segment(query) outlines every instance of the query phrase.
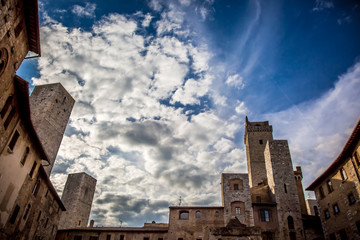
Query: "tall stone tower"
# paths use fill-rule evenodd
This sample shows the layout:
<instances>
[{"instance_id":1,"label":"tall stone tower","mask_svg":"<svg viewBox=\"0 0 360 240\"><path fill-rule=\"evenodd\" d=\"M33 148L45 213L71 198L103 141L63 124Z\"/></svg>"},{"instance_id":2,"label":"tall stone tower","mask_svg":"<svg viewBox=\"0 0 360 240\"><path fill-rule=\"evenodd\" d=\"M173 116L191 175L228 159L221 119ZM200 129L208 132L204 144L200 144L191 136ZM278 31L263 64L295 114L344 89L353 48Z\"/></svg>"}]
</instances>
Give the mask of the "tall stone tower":
<instances>
[{"instance_id":1,"label":"tall stone tower","mask_svg":"<svg viewBox=\"0 0 360 240\"><path fill-rule=\"evenodd\" d=\"M50 164L44 166L46 173L50 176L63 136L66 127L75 101L60 83L54 83L56 84L51 84L36 86L32 93L30 98L31 116L33 124L48 156Z\"/></svg>"},{"instance_id":2,"label":"tall stone tower","mask_svg":"<svg viewBox=\"0 0 360 240\"><path fill-rule=\"evenodd\" d=\"M254 225L254 221L252 207L250 190L248 181L248 177L246 173L223 173L221 177L222 202L224 209L224 218L226 225L232 217L238 218L241 223L249 227Z\"/></svg>"},{"instance_id":3,"label":"tall stone tower","mask_svg":"<svg viewBox=\"0 0 360 240\"><path fill-rule=\"evenodd\" d=\"M73 228L78 227L87 227L88 222L97 181L96 179L83 172L79 173L69 174L61 199L66 209L66 211L62 213L59 224L59 229Z\"/></svg>"},{"instance_id":4,"label":"tall stone tower","mask_svg":"<svg viewBox=\"0 0 360 240\"><path fill-rule=\"evenodd\" d=\"M267 141L273 140L272 127L268 121L260 122L249 122L246 116L245 126L245 130L244 141L246 148L247 163L250 187L256 186L266 181L267 176L265 166L264 152Z\"/></svg>"},{"instance_id":5,"label":"tall stone tower","mask_svg":"<svg viewBox=\"0 0 360 240\"><path fill-rule=\"evenodd\" d=\"M276 204L278 222L279 226L277 239L288 240L297 240L304 239L304 233L297 186L292 166L292 162L287 140L269 140L266 144L264 155L265 155L265 163L267 175L268 185L277 205Z\"/></svg>"},{"instance_id":6,"label":"tall stone tower","mask_svg":"<svg viewBox=\"0 0 360 240\"><path fill-rule=\"evenodd\" d=\"M301 166L296 166L296 170L294 172L296 183L299 200L301 211L302 214L306 215L308 214L307 210L307 206L306 204L304 192L302 182L303 177L302 172Z\"/></svg>"}]
</instances>

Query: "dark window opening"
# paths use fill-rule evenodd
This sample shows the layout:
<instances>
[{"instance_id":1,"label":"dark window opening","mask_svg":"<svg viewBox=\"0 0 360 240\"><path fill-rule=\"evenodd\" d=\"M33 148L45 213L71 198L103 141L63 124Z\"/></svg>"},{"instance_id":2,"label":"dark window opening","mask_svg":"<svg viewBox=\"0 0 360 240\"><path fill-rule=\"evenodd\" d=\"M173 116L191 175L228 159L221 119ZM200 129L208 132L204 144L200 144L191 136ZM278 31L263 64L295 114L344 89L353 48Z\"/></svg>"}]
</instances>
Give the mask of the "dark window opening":
<instances>
[{"instance_id":1,"label":"dark window opening","mask_svg":"<svg viewBox=\"0 0 360 240\"><path fill-rule=\"evenodd\" d=\"M261 235L263 240L274 240L274 233L270 232L262 232Z\"/></svg>"},{"instance_id":2,"label":"dark window opening","mask_svg":"<svg viewBox=\"0 0 360 240\"><path fill-rule=\"evenodd\" d=\"M340 239L343 240L348 240L348 239L345 229L343 229L339 231Z\"/></svg>"},{"instance_id":3,"label":"dark window opening","mask_svg":"<svg viewBox=\"0 0 360 240\"><path fill-rule=\"evenodd\" d=\"M339 204L334 204L333 206L334 214L338 214L340 211L338 205Z\"/></svg>"},{"instance_id":4,"label":"dark window opening","mask_svg":"<svg viewBox=\"0 0 360 240\"><path fill-rule=\"evenodd\" d=\"M24 22L22 21L20 21L16 27L14 31L15 31L15 37L18 37L24 26Z\"/></svg>"},{"instance_id":5,"label":"dark window opening","mask_svg":"<svg viewBox=\"0 0 360 240\"><path fill-rule=\"evenodd\" d=\"M15 108L12 108L4 123L4 126L5 130L6 130L8 126L9 126L11 121L15 115Z\"/></svg>"},{"instance_id":6,"label":"dark window opening","mask_svg":"<svg viewBox=\"0 0 360 240\"><path fill-rule=\"evenodd\" d=\"M215 213L215 217L219 217L219 212L217 210Z\"/></svg>"},{"instance_id":7,"label":"dark window opening","mask_svg":"<svg viewBox=\"0 0 360 240\"><path fill-rule=\"evenodd\" d=\"M256 201L257 203L261 203L261 197L260 196L256 196Z\"/></svg>"},{"instance_id":8,"label":"dark window opening","mask_svg":"<svg viewBox=\"0 0 360 240\"><path fill-rule=\"evenodd\" d=\"M353 194L351 192L348 196L349 204L350 205L354 204L356 201Z\"/></svg>"},{"instance_id":9,"label":"dark window opening","mask_svg":"<svg viewBox=\"0 0 360 240\"><path fill-rule=\"evenodd\" d=\"M120 235L120 240L124 240L124 235Z\"/></svg>"},{"instance_id":10,"label":"dark window opening","mask_svg":"<svg viewBox=\"0 0 360 240\"><path fill-rule=\"evenodd\" d=\"M20 163L23 165L24 165L28 156L29 152L29 147L26 147L26 148L21 161Z\"/></svg>"},{"instance_id":11,"label":"dark window opening","mask_svg":"<svg viewBox=\"0 0 360 240\"><path fill-rule=\"evenodd\" d=\"M25 211L23 218L25 220L27 218L29 211L31 207L31 206L32 205L28 204Z\"/></svg>"},{"instance_id":12,"label":"dark window opening","mask_svg":"<svg viewBox=\"0 0 360 240\"><path fill-rule=\"evenodd\" d=\"M13 224L15 223L17 216L19 212L20 208L18 205L16 205L10 219L10 223Z\"/></svg>"},{"instance_id":13,"label":"dark window opening","mask_svg":"<svg viewBox=\"0 0 360 240\"><path fill-rule=\"evenodd\" d=\"M30 172L29 174L31 178L32 178L36 168L37 164L38 163L34 162Z\"/></svg>"},{"instance_id":14,"label":"dark window opening","mask_svg":"<svg viewBox=\"0 0 360 240\"><path fill-rule=\"evenodd\" d=\"M97 236L90 236L89 240L98 240L100 238Z\"/></svg>"},{"instance_id":15,"label":"dark window opening","mask_svg":"<svg viewBox=\"0 0 360 240\"><path fill-rule=\"evenodd\" d=\"M320 199L323 199L325 196L322 186L321 187L320 185L319 190Z\"/></svg>"},{"instance_id":16,"label":"dark window opening","mask_svg":"<svg viewBox=\"0 0 360 240\"><path fill-rule=\"evenodd\" d=\"M284 192L287 193L287 186L284 182Z\"/></svg>"},{"instance_id":17,"label":"dark window opening","mask_svg":"<svg viewBox=\"0 0 360 240\"><path fill-rule=\"evenodd\" d=\"M151 238L147 237L144 237L143 240L149 240Z\"/></svg>"},{"instance_id":18,"label":"dark window opening","mask_svg":"<svg viewBox=\"0 0 360 240\"><path fill-rule=\"evenodd\" d=\"M35 196L36 197L40 187L40 180L37 180L32 191L33 196Z\"/></svg>"},{"instance_id":19,"label":"dark window opening","mask_svg":"<svg viewBox=\"0 0 360 240\"><path fill-rule=\"evenodd\" d=\"M48 224L49 218L47 218L45 223L44 228L46 228Z\"/></svg>"},{"instance_id":20,"label":"dark window opening","mask_svg":"<svg viewBox=\"0 0 360 240\"><path fill-rule=\"evenodd\" d=\"M261 144L263 144L263 140L259 140L259 144L263 145Z\"/></svg>"},{"instance_id":21,"label":"dark window opening","mask_svg":"<svg viewBox=\"0 0 360 240\"><path fill-rule=\"evenodd\" d=\"M334 191L331 180L328 180L327 183L328 192L330 193Z\"/></svg>"},{"instance_id":22,"label":"dark window opening","mask_svg":"<svg viewBox=\"0 0 360 240\"><path fill-rule=\"evenodd\" d=\"M356 223L358 234L360 234L360 221L357 221Z\"/></svg>"},{"instance_id":23,"label":"dark window opening","mask_svg":"<svg viewBox=\"0 0 360 240\"><path fill-rule=\"evenodd\" d=\"M9 147L9 148L12 152L20 135L19 134L17 130L16 130L14 134L13 135L8 147Z\"/></svg>"},{"instance_id":24,"label":"dark window opening","mask_svg":"<svg viewBox=\"0 0 360 240\"><path fill-rule=\"evenodd\" d=\"M296 233L294 232L290 232L289 234L290 240L296 240Z\"/></svg>"},{"instance_id":25,"label":"dark window opening","mask_svg":"<svg viewBox=\"0 0 360 240\"><path fill-rule=\"evenodd\" d=\"M5 104L0 113L1 118L5 118L4 117L6 114L11 105L12 101L12 98L14 97L10 96L9 96L6 101Z\"/></svg>"},{"instance_id":26,"label":"dark window opening","mask_svg":"<svg viewBox=\"0 0 360 240\"><path fill-rule=\"evenodd\" d=\"M265 209L261 209L260 212L260 218L262 222L270 222L270 211Z\"/></svg>"},{"instance_id":27,"label":"dark window opening","mask_svg":"<svg viewBox=\"0 0 360 240\"><path fill-rule=\"evenodd\" d=\"M163 240L163 238L158 238L158 240Z\"/></svg>"},{"instance_id":28,"label":"dark window opening","mask_svg":"<svg viewBox=\"0 0 360 240\"><path fill-rule=\"evenodd\" d=\"M36 221L39 222L41 215L42 211L39 211L39 213Z\"/></svg>"},{"instance_id":29,"label":"dark window opening","mask_svg":"<svg viewBox=\"0 0 360 240\"><path fill-rule=\"evenodd\" d=\"M183 240L183 238L178 238L178 240Z\"/></svg>"},{"instance_id":30,"label":"dark window opening","mask_svg":"<svg viewBox=\"0 0 360 240\"><path fill-rule=\"evenodd\" d=\"M360 162L359 158L360 158L357 152L355 152L353 156L357 165L358 165L358 168L360 166Z\"/></svg>"},{"instance_id":31,"label":"dark window opening","mask_svg":"<svg viewBox=\"0 0 360 240\"><path fill-rule=\"evenodd\" d=\"M187 211L184 211L180 212L179 218L182 219L188 219L189 217L189 212Z\"/></svg>"},{"instance_id":32,"label":"dark window opening","mask_svg":"<svg viewBox=\"0 0 360 240\"><path fill-rule=\"evenodd\" d=\"M294 221L292 216L288 216L287 220L288 222L288 228L291 229L295 229L294 225Z\"/></svg>"},{"instance_id":33,"label":"dark window opening","mask_svg":"<svg viewBox=\"0 0 360 240\"><path fill-rule=\"evenodd\" d=\"M330 240L336 240L336 237L334 233L330 234Z\"/></svg>"},{"instance_id":34,"label":"dark window opening","mask_svg":"<svg viewBox=\"0 0 360 240\"><path fill-rule=\"evenodd\" d=\"M3 75L1 74L5 71L6 65L7 67L9 57L8 52L6 48L1 48L0 51L0 75ZM2 0L2 4L4 1L5 0Z\"/></svg>"},{"instance_id":35,"label":"dark window opening","mask_svg":"<svg viewBox=\"0 0 360 240\"><path fill-rule=\"evenodd\" d=\"M318 207L316 206L314 206L314 210L315 216L318 216L319 214Z\"/></svg>"},{"instance_id":36,"label":"dark window opening","mask_svg":"<svg viewBox=\"0 0 360 240\"><path fill-rule=\"evenodd\" d=\"M235 189L233 190L239 190L239 185L238 184L234 184L233 188Z\"/></svg>"},{"instance_id":37,"label":"dark window opening","mask_svg":"<svg viewBox=\"0 0 360 240\"><path fill-rule=\"evenodd\" d=\"M330 212L326 209L325 211L324 209L324 213L325 219L329 219L330 217Z\"/></svg>"},{"instance_id":38,"label":"dark window opening","mask_svg":"<svg viewBox=\"0 0 360 240\"><path fill-rule=\"evenodd\" d=\"M75 235L77 236L74 236L74 240L82 240L82 236L79 235Z\"/></svg>"},{"instance_id":39,"label":"dark window opening","mask_svg":"<svg viewBox=\"0 0 360 240\"><path fill-rule=\"evenodd\" d=\"M79 227L81 223L81 219L78 223L78 225Z\"/></svg>"},{"instance_id":40,"label":"dark window opening","mask_svg":"<svg viewBox=\"0 0 360 240\"><path fill-rule=\"evenodd\" d=\"M106 240L111 240L111 235L107 235L106 238Z\"/></svg>"}]
</instances>

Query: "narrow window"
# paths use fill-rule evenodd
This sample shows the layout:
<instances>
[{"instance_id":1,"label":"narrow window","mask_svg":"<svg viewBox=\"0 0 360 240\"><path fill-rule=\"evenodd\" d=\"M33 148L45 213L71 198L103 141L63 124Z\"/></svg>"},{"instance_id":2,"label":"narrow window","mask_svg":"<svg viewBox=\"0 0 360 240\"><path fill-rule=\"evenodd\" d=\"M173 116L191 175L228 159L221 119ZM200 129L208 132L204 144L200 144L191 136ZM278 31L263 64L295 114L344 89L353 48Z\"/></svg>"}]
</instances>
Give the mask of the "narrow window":
<instances>
[{"instance_id":1,"label":"narrow window","mask_svg":"<svg viewBox=\"0 0 360 240\"><path fill-rule=\"evenodd\" d=\"M318 207L316 206L314 206L314 210L315 216L318 216L319 214Z\"/></svg>"},{"instance_id":2,"label":"narrow window","mask_svg":"<svg viewBox=\"0 0 360 240\"><path fill-rule=\"evenodd\" d=\"M20 135L19 134L17 130L16 130L14 134L13 135L8 147L9 147L9 148L12 152Z\"/></svg>"},{"instance_id":3,"label":"narrow window","mask_svg":"<svg viewBox=\"0 0 360 240\"><path fill-rule=\"evenodd\" d=\"M26 148L21 161L20 163L23 165L24 165L28 156L29 152L29 147L26 147Z\"/></svg>"},{"instance_id":4,"label":"narrow window","mask_svg":"<svg viewBox=\"0 0 360 240\"><path fill-rule=\"evenodd\" d=\"M106 240L111 240L111 235L107 235Z\"/></svg>"},{"instance_id":5,"label":"narrow window","mask_svg":"<svg viewBox=\"0 0 360 240\"><path fill-rule=\"evenodd\" d=\"M197 238L196 240L203 240L201 238Z\"/></svg>"},{"instance_id":6,"label":"narrow window","mask_svg":"<svg viewBox=\"0 0 360 240\"><path fill-rule=\"evenodd\" d=\"M29 211L31 207L31 206L32 205L28 204L25 211L23 218L25 220L27 218Z\"/></svg>"},{"instance_id":7,"label":"narrow window","mask_svg":"<svg viewBox=\"0 0 360 240\"><path fill-rule=\"evenodd\" d=\"M287 193L287 186L284 182L284 192Z\"/></svg>"},{"instance_id":8,"label":"narrow window","mask_svg":"<svg viewBox=\"0 0 360 240\"><path fill-rule=\"evenodd\" d=\"M33 165L29 174L31 178L32 178L37 165L36 161L34 161Z\"/></svg>"},{"instance_id":9,"label":"narrow window","mask_svg":"<svg viewBox=\"0 0 360 240\"><path fill-rule=\"evenodd\" d=\"M330 240L336 240L336 237L334 233L330 234Z\"/></svg>"},{"instance_id":10,"label":"narrow window","mask_svg":"<svg viewBox=\"0 0 360 240\"><path fill-rule=\"evenodd\" d=\"M262 222L270 222L270 215L269 210L263 209L261 210L260 211L260 218Z\"/></svg>"},{"instance_id":11,"label":"narrow window","mask_svg":"<svg viewBox=\"0 0 360 240\"><path fill-rule=\"evenodd\" d=\"M357 221L356 223L358 234L360 234L360 221Z\"/></svg>"},{"instance_id":12,"label":"narrow window","mask_svg":"<svg viewBox=\"0 0 360 240\"><path fill-rule=\"evenodd\" d=\"M15 108L12 108L4 123L4 125L5 131L9 125L15 114Z\"/></svg>"},{"instance_id":13,"label":"narrow window","mask_svg":"<svg viewBox=\"0 0 360 240\"><path fill-rule=\"evenodd\" d=\"M324 209L324 213L325 219L329 219L330 218L330 214L327 208L325 211Z\"/></svg>"},{"instance_id":14,"label":"narrow window","mask_svg":"<svg viewBox=\"0 0 360 240\"><path fill-rule=\"evenodd\" d=\"M124 240L124 235L120 235L120 240Z\"/></svg>"},{"instance_id":15,"label":"narrow window","mask_svg":"<svg viewBox=\"0 0 360 240\"><path fill-rule=\"evenodd\" d=\"M45 199L46 198L48 194L48 190L47 190L45 195Z\"/></svg>"},{"instance_id":16,"label":"narrow window","mask_svg":"<svg viewBox=\"0 0 360 240\"><path fill-rule=\"evenodd\" d=\"M78 223L79 227L81 223L81 222L80 220Z\"/></svg>"},{"instance_id":17,"label":"narrow window","mask_svg":"<svg viewBox=\"0 0 360 240\"><path fill-rule=\"evenodd\" d=\"M47 218L45 223L44 228L46 228L48 224L48 220L50 219Z\"/></svg>"},{"instance_id":18,"label":"narrow window","mask_svg":"<svg viewBox=\"0 0 360 240\"><path fill-rule=\"evenodd\" d=\"M12 98L14 97L10 96L7 98L7 99L5 104L0 113L1 118L5 118L4 117L6 114L11 105L12 101Z\"/></svg>"},{"instance_id":19,"label":"narrow window","mask_svg":"<svg viewBox=\"0 0 360 240\"><path fill-rule=\"evenodd\" d=\"M256 196L256 201L257 203L261 203L261 197L260 196Z\"/></svg>"},{"instance_id":20,"label":"narrow window","mask_svg":"<svg viewBox=\"0 0 360 240\"><path fill-rule=\"evenodd\" d=\"M240 207L236 207L235 209L235 213L236 215L240 215L241 214L241 210Z\"/></svg>"},{"instance_id":21,"label":"narrow window","mask_svg":"<svg viewBox=\"0 0 360 240\"><path fill-rule=\"evenodd\" d=\"M233 188L235 189L233 190L239 190L239 185L238 184L234 184Z\"/></svg>"},{"instance_id":22,"label":"narrow window","mask_svg":"<svg viewBox=\"0 0 360 240\"><path fill-rule=\"evenodd\" d=\"M289 234L290 240L296 240L296 233L294 232L290 232Z\"/></svg>"},{"instance_id":23,"label":"narrow window","mask_svg":"<svg viewBox=\"0 0 360 240\"><path fill-rule=\"evenodd\" d=\"M183 238L178 238L178 240L183 240Z\"/></svg>"},{"instance_id":24,"label":"narrow window","mask_svg":"<svg viewBox=\"0 0 360 240\"><path fill-rule=\"evenodd\" d=\"M151 238L147 237L144 237L143 240L149 240Z\"/></svg>"},{"instance_id":25,"label":"narrow window","mask_svg":"<svg viewBox=\"0 0 360 240\"><path fill-rule=\"evenodd\" d=\"M328 193L330 193L334 191L331 180L329 179L327 182Z\"/></svg>"},{"instance_id":26,"label":"narrow window","mask_svg":"<svg viewBox=\"0 0 360 240\"><path fill-rule=\"evenodd\" d=\"M287 220L288 222L288 228L291 229L295 229L294 226L294 221L292 216L288 216Z\"/></svg>"},{"instance_id":27,"label":"narrow window","mask_svg":"<svg viewBox=\"0 0 360 240\"><path fill-rule=\"evenodd\" d=\"M340 239L343 240L348 240L348 239L345 229L343 229L339 231Z\"/></svg>"},{"instance_id":28,"label":"narrow window","mask_svg":"<svg viewBox=\"0 0 360 240\"><path fill-rule=\"evenodd\" d=\"M359 168L360 166L360 162L359 157L357 152L355 152L353 156L354 159L358 166Z\"/></svg>"},{"instance_id":29,"label":"narrow window","mask_svg":"<svg viewBox=\"0 0 360 240\"><path fill-rule=\"evenodd\" d=\"M195 213L196 217L197 218L201 218L201 214L200 211L196 211L196 215Z\"/></svg>"},{"instance_id":30,"label":"narrow window","mask_svg":"<svg viewBox=\"0 0 360 240\"><path fill-rule=\"evenodd\" d=\"M163 238L158 238L158 240L163 240Z\"/></svg>"},{"instance_id":31,"label":"narrow window","mask_svg":"<svg viewBox=\"0 0 360 240\"><path fill-rule=\"evenodd\" d=\"M80 235L76 235L75 237L74 235L74 240L82 240L82 236Z\"/></svg>"},{"instance_id":32,"label":"narrow window","mask_svg":"<svg viewBox=\"0 0 360 240\"><path fill-rule=\"evenodd\" d=\"M215 217L219 217L219 212L217 210L215 213Z\"/></svg>"},{"instance_id":33,"label":"narrow window","mask_svg":"<svg viewBox=\"0 0 360 240\"><path fill-rule=\"evenodd\" d=\"M347 175L345 170L343 169L345 168L341 168L340 171L341 176L342 180L346 180L347 179Z\"/></svg>"},{"instance_id":34,"label":"narrow window","mask_svg":"<svg viewBox=\"0 0 360 240\"><path fill-rule=\"evenodd\" d=\"M353 194L351 192L348 196L349 204L350 205L354 204L356 201Z\"/></svg>"},{"instance_id":35,"label":"narrow window","mask_svg":"<svg viewBox=\"0 0 360 240\"><path fill-rule=\"evenodd\" d=\"M39 213L36 221L39 222L41 215L42 211L39 211Z\"/></svg>"},{"instance_id":36,"label":"narrow window","mask_svg":"<svg viewBox=\"0 0 360 240\"><path fill-rule=\"evenodd\" d=\"M18 37L23 28L24 24L23 20L22 22L21 20L16 27L14 31L15 31L15 37Z\"/></svg>"},{"instance_id":37,"label":"narrow window","mask_svg":"<svg viewBox=\"0 0 360 240\"><path fill-rule=\"evenodd\" d=\"M180 215L179 218L182 219L188 219L189 217L189 212L187 211L182 211L181 213L180 211Z\"/></svg>"},{"instance_id":38,"label":"narrow window","mask_svg":"<svg viewBox=\"0 0 360 240\"><path fill-rule=\"evenodd\" d=\"M259 140L259 144L263 145L261 144L263 144L263 140Z\"/></svg>"},{"instance_id":39,"label":"narrow window","mask_svg":"<svg viewBox=\"0 0 360 240\"><path fill-rule=\"evenodd\" d=\"M35 196L36 197L40 187L40 180L37 180L32 191L33 196Z\"/></svg>"},{"instance_id":40,"label":"narrow window","mask_svg":"<svg viewBox=\"0 0 360 240\"><path fill-rule=\"evenodd\" d=\"M337 203L333 205L334 214L338 214L340 211Z\"/></svg>"},{"instance_id":41,"label":"narrow window","mask_svg":"<svg viewBox=\"0 0 360 240\"><path fill-rule=\"evenodd\" d=\"M10 219L10 223L13 224L15 223L17 216L19 212L20 208L18 205L16 205Z\"/></svg>"},{"instance_id":42,"label":"narrow window","mask_svg":"<svg viewBox=\"0 0 360 240\"><path fill-rule=\"evenodd\" d=\"M320 185L319 190L320 199L323 199L325 196L322 186L321 187Z\"/></svg>"}]
</instances>

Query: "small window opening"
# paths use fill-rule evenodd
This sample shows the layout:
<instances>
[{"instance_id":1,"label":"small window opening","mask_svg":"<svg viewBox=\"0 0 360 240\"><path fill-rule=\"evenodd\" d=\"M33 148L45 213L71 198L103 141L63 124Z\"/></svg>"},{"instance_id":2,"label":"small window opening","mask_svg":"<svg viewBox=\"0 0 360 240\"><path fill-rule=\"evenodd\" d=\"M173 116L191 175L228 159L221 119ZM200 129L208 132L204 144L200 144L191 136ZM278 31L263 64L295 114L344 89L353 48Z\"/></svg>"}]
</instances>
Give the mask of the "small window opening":
<instances>
[{"instance_id":1,"label":"small window opening","mask_svg":"<svg viewBox=\"0 0 360 240\"><path fill-rule=\"evenodd\" d=\"M236 215L240 215L241 213L241 208L240 207L236 207L235 209L235 213Z\"/></svg>"},{"instance_id":2,"label":"small window opening","mask_svg":"<svg viewBox=\"0 0 360 240\"><path fill-rule=\"evenodd\" d=\"M233 188L235 189L233 190L239 190L239 185L238 184L234 184Z\"/></svg>"},{"instance_id":3,"label":"small window opening","mask_svg":"<svg viewBox=\"0 0 360 240\"><path fill-rule=\"evenodd\" d=\"M330 217L330 213L328 209L324 210L324 213L325 219L329 219Z\"/></svg>"},{"instance_id":4,"label":"small window opening","mask_svg":"<svg viewBox=\"0 0 360 240\"><path fill-rule=\"evenodd\" d=\"M45 223L44 228L46 228L48 224L49 218L47 218Z\"/></svg>"},{"instance_id":5,"label":"small window opening","mask_svg":"<svg viewBox=\"0 0 360 240\"><path fill-rule=\"evenodd\" d=\"M341 176L342 180L346 180L347 179L347 175L345 170L343 169L345 168L341 168L340 171Z\"/></svg>"},{"instance_id":6,"label":"small window opening","mask_svg":"<svg viewBox=\"0 0 360 240\"><path fill-rule=\"evenodd\" d=\"M294 221L292 216L288 216L287 220L288 222L288 228L291 229L295 229L294 226Z\"/></svg>"},{"instance_id":7,"label":"small window opening","mask_svg":"<svg viewBox=\"0 0 360 240\"><path fill-rule=\"evenodd\" d=\"M334 191L331 180L328 180L327 183L328 192L330 193Z\"/></svg>"},{"instance_id":8,"label":"small window opening","mask_svg":"<svg viewBox=\"0 0 360 240\"><path fill-rule=\"evenodd\" d=\"M25 211L23 218L25 220L27 218L29 211L31 207L31 206L32 205L28 204Z\"/></svg>"},{"instance_id":9,"label":"small window opening","mask_svg":"<svg viewBox=\"0 0 360 240\"><path fill-rule=\"evenodd\" d=\"M219 212L217 210L215 213L215 217L219 217Z\"/></svg>"},{"instance_id":10,"label":"small window opening","mask_svg":"<svg viewBox=\"0 0 360 240\"><path fill-rule=\"evenodd\" d=\"M287 193L287 186L284 182L284 192Z\"/></svg>"},{"instance_id":11,"label":"small window opening","mask_svg":"<svg viewBox=\"0 0 360 240\"><path fill-rule=\"evenodd\" d=\"M340 211L338 205L339 204L334 204L333 206L334 214L338 214Z\"/></svg>"},{"instance_id":12,"label":"small window opening","mask_svg":"<svg viewBox=\"0 0 360 240\"><path fill-rule=\"evenodd\" d=\"M260 196L256 196L256 201L257 203L261 203L261 197Z\"/></svg>"},{"instance_id":13,"label":"small window opening","mask_svg":"<svg viewBox=\"0 0 360 240\"><path fill-rule=\"evenodd\" d=\"M263 140L259 140L259 144L263 145L261 144L263 144Z\"/></svg>"},{"instance_id":14,"label":"small window opening","mask_svg":"<svg viewBox=\"0 0 360 240\"><path fill-rule=\"evenodd\" d=\"M26 148L21 161L20 163L23 165L24 165L28 156L30 148L29 150L29 147L26 147Z\"/></svg>"},{"instance_id":15,"label":"small window opening","mask_svg":"<svg viewBox=\"0 0 360 240\"><path fill-rule=\"evenodd\" d=\"M323 199L325 196L322 186L321 187L320 185L319 190L320 199Z\"/></svg>"},{"instance_id":16,"label":"small window opening","mask_svg":"<svg viewBox=\"0 0 360 240\"><path fill-rule=\"evenodd\" d=\"M353 194L351 192L348 196L349 204L350 205L354 204L356 201Z\"/></svg>"},{"instance_id":17,"label":"small window opening","mask_svg":"<svg viewBox=\"0 0 360 240\"><path fill-rule=\"evenodd\" d=\"M124 235L120 235L120 240L124 240Z\"/></svg>"},{"instance_id":18,"label":"small window opening","mask_svg":"<svg viewBox=\"0 0 360 240\"><path fill-rule=\"evenodd\" d=\"M13 224L15 223L17 216L19 212L20 208L18 205L16 205L10 219L10 223Z\"/></svg>"},{"instance_id":19,"label":"small window opening","mask_svg":"<svg viewBox=\"0 0 360 240\"><path fill-rule=\"evenodd\" d=\"M37 197L36 196L39 190L40 184L40 180L37 180L32 191L33 196Z\"/></svg>"},{"instance_id":20,"label":"small window opening","mask_svg":"<svg viewBox=\"0 0 360 240\"><path fill-rule=\"evenodd\" d=\"M7 99L5 104L0 113L1 118L5 118L4 117L6 114L11 105L12 101L12 98L14 97L10 96L7 98Z\"/></svg>"},{"instance_id":21,"label":"small window opening","mask_svg":"<svg viewBox=\"0 0 360 240\"><path fill-rule=\"evenodd\" d=\"M81 219L78 223L78 225L79 227L81 223Z\"/></svg>"},{"instance_id":22,"label":"small window opening","mask_svg":"<svg viewBox=\"0 0 360 240\"><path fill-rule=\"evenodd\" d=\"M314 206L314 210L315 216L318 216L319 214L318 207L316 206Z\"/></svg>"},{"instance_id":23,"label":"small window opening","mask_svg":"<svg viewBox=\"0 0 360 240\"><path fill-rule=\"evenodd\" d=\"M10 124L11 121L15 115L15 108L12 108L4 123L4 126L5 130L7 129Z\"/></svg>"},{"instance_id":24,"label":"small window opening","mask_svg":"<svg viewBox=\"0 0 360 240\"><path fill-rule=\"evenodd\" d=\"M33 165L29 174L31 178L32 178L35 171L37 165L36 160L33 164Z\"/></svg>"},{"instance_id":25,"label":"small window opening","mask_svg":"<svg viewBox=\"0 0 360 240\"><path fill-rule=\"evenodd\" d=\"M107 235L106 240L111 240L111 235Z\"/></svg>"},{"instance_id":26,"label":"small window opening","mask_svg":"<svg viewBox=\"0 0 360 240\"><path fill-rule=\"evenodd\" d=\"M195 213L196 217L197 218L201 218L201 214L200 211L196 211L196 215Z\"/></svg>"},{"instance_id":27,"label":"small window opening","mask_svg":"<svg viewBox=\"0 0 360 240\"><path fill-rule=\"evenodd\" d=\"M263 209L261 210L260 211L260 218L262 222L270 222L270 214L269 210Z\"/></svg>"},{"instance_id":28,"label":"small window opening","mask_svg":"<svg viewBox=\"0 0 360 240\"><path fill-rule=\"evenodd\" d=\"M179 218L182 219L188 219L189 217L189 212L187 211L182 211L181 213L180 211L180 215Z\"/></svg>"},{"instance_id":29,"label":"small window opening","mask_svg":"<svg viewBox=\"0 0 360 240\"><path fill-rule=\"evenodd\" d=\"M17 141L20 135L19 134L17 130L16 130L14 134L13 135L8 147L9 147L10 150L13 151Z\"/></svg>"},{"instance_id":30,"label":"small window opening","mask_svg":"<svg viewBox=\"0 0 360 240\"><path fill-rule=\"evenodd\" d=\"M43 211L39 211L37 219L37 222L39 222L42 212Z\"/></svg>"},{"instance_id":31,"label":"small window opening","mask_svg":"<svg viewBox=\"0 0 360 240\"><path fill-rule=\"evenodd\" d=\"M149 240L151 238L147 237L144 237L143 240Z\"/></svg>"}]
</instances>

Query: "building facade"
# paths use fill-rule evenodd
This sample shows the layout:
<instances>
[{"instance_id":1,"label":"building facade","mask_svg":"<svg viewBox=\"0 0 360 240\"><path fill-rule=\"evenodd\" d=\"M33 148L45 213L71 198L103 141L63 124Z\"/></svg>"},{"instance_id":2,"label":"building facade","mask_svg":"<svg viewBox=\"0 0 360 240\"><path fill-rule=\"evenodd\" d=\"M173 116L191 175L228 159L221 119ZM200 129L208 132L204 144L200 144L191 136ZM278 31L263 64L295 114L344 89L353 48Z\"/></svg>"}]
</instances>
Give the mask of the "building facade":
<instances>
[{"instance_id":1,"label":"building facade","mask_svg":"<svg viewBox=\"0 0 360 240\"><path fill-rule=\"evenodd\" d=\"M341 239L360 239L360 119L356 124L353 131L338 157L332 163L307 189L315 191L315 195L318 203L318 212L320 215L325 237L332 240Z\"/></svg>"}]
</instances>

